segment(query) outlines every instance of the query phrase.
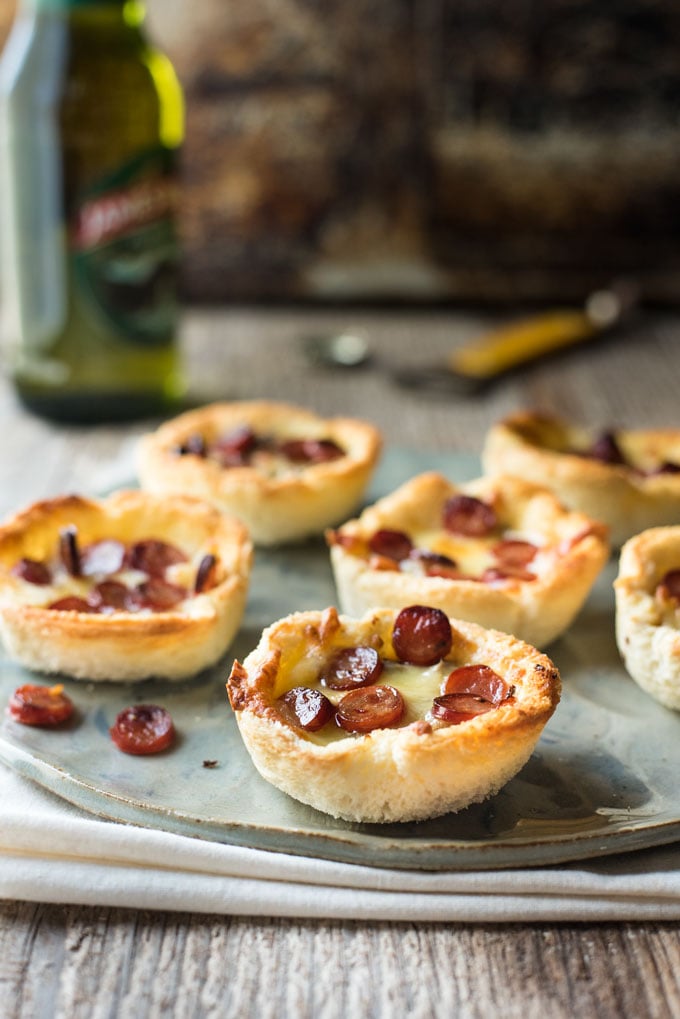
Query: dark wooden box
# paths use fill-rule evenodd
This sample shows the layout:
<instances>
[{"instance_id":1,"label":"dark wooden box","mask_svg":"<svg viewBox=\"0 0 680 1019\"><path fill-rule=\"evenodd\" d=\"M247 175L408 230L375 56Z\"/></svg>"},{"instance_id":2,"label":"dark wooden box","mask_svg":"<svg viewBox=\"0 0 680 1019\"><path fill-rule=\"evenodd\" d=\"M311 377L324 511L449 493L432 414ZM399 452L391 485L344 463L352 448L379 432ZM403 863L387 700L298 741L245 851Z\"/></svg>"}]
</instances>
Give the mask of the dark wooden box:
<instances>
[{"instance_id":1,"label":"dark wooden box","mask_svg":"<svg viewBox=\"0 0 680 1019\"><path fill-rule=\"evenodd\" d=\"M228 0L149 0L150 28L176 64L187 94L187 119L182 216L186 294L193 299L376 299L437 300L580 299L590 290L620 276L634 277L651 299L675 302L680 296L680 10L678 0Z\"/></svg>"}]
</instances>

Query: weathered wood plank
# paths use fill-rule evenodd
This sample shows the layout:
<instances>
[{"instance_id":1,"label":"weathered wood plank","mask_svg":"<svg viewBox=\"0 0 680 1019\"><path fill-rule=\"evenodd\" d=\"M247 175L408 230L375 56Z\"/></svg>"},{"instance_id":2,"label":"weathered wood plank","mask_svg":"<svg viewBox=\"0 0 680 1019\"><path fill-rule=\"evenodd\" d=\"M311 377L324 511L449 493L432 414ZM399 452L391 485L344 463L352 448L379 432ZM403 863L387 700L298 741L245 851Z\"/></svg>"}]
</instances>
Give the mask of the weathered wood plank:
<instances>
[{"instance_id":1,"label":"weathered wood plank","mask_svg":"<svg viewBox=\"0 0 680 1019\"><path fill-rule=\"evenodd\" d=\"M260 1019L325 1019L355 1015L369 1019L406 1014L417 1019L455 1015L465 1019L483 1019L501 1013L511 1019L582 1016L610 1019L634 1015L673 1019L680 1014L678 979L680 948L676 924L480 926L331 922L202 917L117 910L13 904L0 906L0 986L6 1019L98 1019L117 1017L256 1016Z\"/></svg>"}]
</instances>

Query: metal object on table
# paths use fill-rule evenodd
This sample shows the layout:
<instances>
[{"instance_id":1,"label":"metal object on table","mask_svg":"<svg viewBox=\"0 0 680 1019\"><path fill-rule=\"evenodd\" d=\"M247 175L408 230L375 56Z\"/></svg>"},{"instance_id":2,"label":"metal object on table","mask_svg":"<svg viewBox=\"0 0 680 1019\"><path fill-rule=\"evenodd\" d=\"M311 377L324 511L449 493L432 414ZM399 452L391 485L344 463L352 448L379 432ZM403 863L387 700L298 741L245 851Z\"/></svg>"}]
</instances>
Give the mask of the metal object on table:
<instances>
[{"instance_id":1,"label":"metal object on table","mask_svg":"<svg viewBox=\"0 0 680 1019\"><path fill-rule=\"evenodd\" d=\"M369 343L359 332L346 331L334 335L309 337L303 340L303 348L305 353L312 362L327 367L348 369L362 367L369 363L372 358Z\"/></svg>"}]
</instances>

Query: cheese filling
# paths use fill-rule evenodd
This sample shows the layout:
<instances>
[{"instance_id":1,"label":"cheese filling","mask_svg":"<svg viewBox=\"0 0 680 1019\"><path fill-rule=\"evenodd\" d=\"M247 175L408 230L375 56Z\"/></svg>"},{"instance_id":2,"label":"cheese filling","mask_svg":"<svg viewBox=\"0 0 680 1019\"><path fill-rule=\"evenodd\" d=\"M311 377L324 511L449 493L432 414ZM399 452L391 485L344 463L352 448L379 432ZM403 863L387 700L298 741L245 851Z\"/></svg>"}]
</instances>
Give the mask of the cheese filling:
<instances>
[{"instance_id":1,"label":"cheese filling","mask_svg":"<svg viewBox=\"0 0 680 1019\"><path fill-rule=\"evenodd\" d=\"M391 728L403 728L417 721L427 719L435 729L443 724L428 717L434 698L441 695L442 686L452 671L458 666L449 660L440 661L429 667L424 667L383 659L383 669L375 684L394 687L401 695L405 705L404 713L399 723ZM277 691L278 697L297 686L305 686L321 692L336 707L349 691L331 689L317 682L309 682L309 662L302 662L300 668L293 667L287 674L285 682ZM346 731L333 719L315 732L297 730L301 736L319 745L327 745L342 739L359 737L363 734Z\"/></svg>"},{"instance_id":2,"label":"cheese filling","mask_svg":"<svg viewBox=\"0 0 680 1019\"><path fill-rule=\"evenodd\" d=\"M487 538L472 538L451 534L441 529L417 532L410 535L415 547L446 556L456 563L461 573L473 577L482 576L487 569L503 566L492 550L501 540L524 541L536 546L538 551L525 567L529 573L538 574L545 571L548 558L545 554L543 539L534 534L530 535L517 531L504 531L501 536L497 535ZM408 559L399 564L404 572L409 572Z\"/></svg>"},{"instance_id":3,"label":"cheese filling","mask_svg":"<svg viewBox=\"0 0 680 1019\"><path fill-rule=\"evenodd\" d=\"M88 576L74 576L59 562L53 562L50 569L52 580L50 584L36 584L18 578L23 605L48 608L54 603L68 597L75 597L85 600L101 581L112 581L123 584L132 592L140 585L150 580L151 575L141 570L126 568L113 573L98 573ZM187 589L187 597L171 606L168 611L179 611L194 618L213 613L210 602L204 593L194 593L194 584L202 556L166 567L164 579L167 583ZM141 606L132 608L118 609L118 613L144 617L158 614L158 609ZM8 590L5 594L5 600L12 603L16 597L16 591ZM112 614L112 609L104 614Z\"/></svg>"}]
</instances>

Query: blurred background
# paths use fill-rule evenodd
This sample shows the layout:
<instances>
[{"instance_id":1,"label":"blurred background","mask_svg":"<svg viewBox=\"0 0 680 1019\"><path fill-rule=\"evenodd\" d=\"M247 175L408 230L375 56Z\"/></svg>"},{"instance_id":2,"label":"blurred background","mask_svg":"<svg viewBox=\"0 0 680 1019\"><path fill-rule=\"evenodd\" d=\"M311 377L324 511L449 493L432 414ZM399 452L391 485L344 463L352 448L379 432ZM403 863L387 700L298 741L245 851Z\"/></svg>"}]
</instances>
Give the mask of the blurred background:
<instances>
[{"instance_id":1,"label":"blurred background","mask_svg":"<svg viewBox=\"0 0 680 1019\"><path fill-rule=\"evenodd\" d=\"M484 302L576 299L622 275L636 278L650 301L677 303L680 293L680 5L676 0L424 0L193 0L148 0L150 34L172 59L187 95L187 131L182 173L183 297L194 302L245 300ZM14 14L15 0L0 0L0 46Z\"/></svg>"}]
</instances>

